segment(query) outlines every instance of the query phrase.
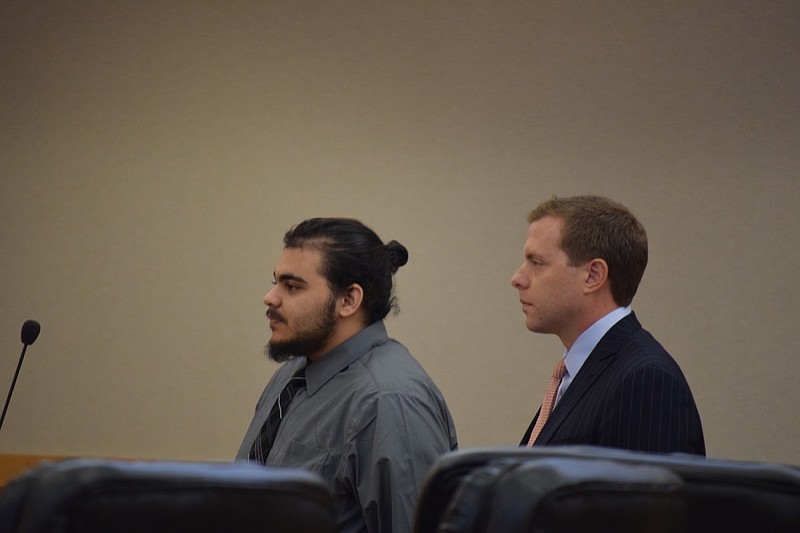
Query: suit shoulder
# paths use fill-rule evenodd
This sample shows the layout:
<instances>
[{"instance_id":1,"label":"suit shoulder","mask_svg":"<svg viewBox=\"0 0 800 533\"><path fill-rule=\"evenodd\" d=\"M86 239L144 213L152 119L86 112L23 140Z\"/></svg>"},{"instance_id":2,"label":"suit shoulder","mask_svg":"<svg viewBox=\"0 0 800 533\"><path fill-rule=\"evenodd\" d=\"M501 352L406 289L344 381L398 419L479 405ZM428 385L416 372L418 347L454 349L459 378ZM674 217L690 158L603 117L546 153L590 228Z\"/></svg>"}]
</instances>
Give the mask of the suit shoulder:
<instances>
[{"instance_id":1,"label":"suit shoulder","mask_svg":"<svg viewBox=\"0 0 800 533\"><path fill-rule=\"evenodd\" d=\"M682 373L678 364L666 348L645 329L637 329L620 345L617 356L618 364L630 372L647 367L655 367L671 372L676 372L682 376Z\"/></svg>"}]
</instances>

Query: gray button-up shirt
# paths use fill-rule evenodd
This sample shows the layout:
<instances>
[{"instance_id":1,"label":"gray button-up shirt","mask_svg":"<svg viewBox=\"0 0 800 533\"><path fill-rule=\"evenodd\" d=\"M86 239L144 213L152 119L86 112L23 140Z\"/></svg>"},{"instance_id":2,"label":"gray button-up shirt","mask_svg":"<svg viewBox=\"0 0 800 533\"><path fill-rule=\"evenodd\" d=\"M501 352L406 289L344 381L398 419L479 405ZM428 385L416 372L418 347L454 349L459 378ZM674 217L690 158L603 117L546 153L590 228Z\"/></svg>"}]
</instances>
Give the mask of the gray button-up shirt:
<instances>
[{"instance_id":1,"label":"gray button-up shirt","mask_svg":"<svg viewBox=\"0 0 800 533\"><path fill-rule=\"evenodd\" d=\"M419 489L430 467L440 455L456 448L457 440L453 421L442 395L432 380L402 344L388 337L383 322L379 320L330 351L306 369L307 388L296 395L285 413L272 448L267 458L267 464L301 467L319 474L331 484L337 506L338 532L388 532L403 533L411 531ZM296 358L283 365L268 383L257 405L255 414L236 458L245 460L277 396L297 369L306 364L306 358Z\"/></svg>"}]
</instances>

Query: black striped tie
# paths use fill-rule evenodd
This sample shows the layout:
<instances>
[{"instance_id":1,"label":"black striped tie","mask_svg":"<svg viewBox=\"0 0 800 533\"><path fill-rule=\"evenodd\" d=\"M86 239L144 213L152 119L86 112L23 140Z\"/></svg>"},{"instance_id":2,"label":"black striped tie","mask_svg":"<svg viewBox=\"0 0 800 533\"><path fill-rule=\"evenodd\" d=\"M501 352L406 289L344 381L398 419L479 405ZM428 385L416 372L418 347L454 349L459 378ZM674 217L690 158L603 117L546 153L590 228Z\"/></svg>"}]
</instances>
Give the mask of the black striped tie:
<instances>
[{"instance_id":1,"label":"black striped tie","mask_svg":"<svg viewBox=\"0 0 800 533\"><path fill-rule=\"evenodd\" d=\"M279 395L257 437L249 454L249 459L264 464L273 444L281 421L290 403L297 393L306 387L306 381L305 374L306 366L296 372Z\"/></svg>"}]
</instances>

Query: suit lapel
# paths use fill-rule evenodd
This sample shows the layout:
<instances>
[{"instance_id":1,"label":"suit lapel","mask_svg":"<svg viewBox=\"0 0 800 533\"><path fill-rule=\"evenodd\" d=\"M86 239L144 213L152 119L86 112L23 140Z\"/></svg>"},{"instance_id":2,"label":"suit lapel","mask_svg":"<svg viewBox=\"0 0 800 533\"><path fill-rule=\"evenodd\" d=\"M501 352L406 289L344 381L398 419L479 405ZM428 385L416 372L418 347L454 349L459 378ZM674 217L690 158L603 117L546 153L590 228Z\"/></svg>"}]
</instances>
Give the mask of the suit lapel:
<instances>
[{"instance_id":1,"label":"suit lapel","mask_svg":"<svg viewBox=\"0 0 800 533\"><path fill-rule=\"evenodd\" d=\"M592 387L603 375L613 361L622 344L635 331L642 327L632 312L611 328L601 339L575 377L549 417L536 443L548 444L560 426L564 422L580 403L581 400Z\"/></svg>"}]
</instances>

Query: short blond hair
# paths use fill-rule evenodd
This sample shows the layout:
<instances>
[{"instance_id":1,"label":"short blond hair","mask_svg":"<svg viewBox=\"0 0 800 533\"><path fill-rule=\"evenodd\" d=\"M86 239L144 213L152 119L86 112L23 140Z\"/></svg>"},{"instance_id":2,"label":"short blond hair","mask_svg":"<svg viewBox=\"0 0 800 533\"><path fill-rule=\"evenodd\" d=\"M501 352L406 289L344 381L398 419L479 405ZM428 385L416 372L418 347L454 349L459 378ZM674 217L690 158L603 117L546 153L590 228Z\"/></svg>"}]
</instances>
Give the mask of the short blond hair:
<instances>
[{"instance_id":1,"label":"short blond hair","mask_svg":"<svg viewBox=\"0 0 800 533\"><path fill-rule=\"evenodd\" d=\"M564 223L560 245L573 265L583 264L595 258L602 258L608 265L608 274L611 291L616 304L622 306L630 305L641 281L648 261L648 244L645 229L632 213L622 204L601 196L586 195L560 198L555 197L538 205L528 216L529 224L548 216L562 219Z\"/></svg>"}]
</instances>

